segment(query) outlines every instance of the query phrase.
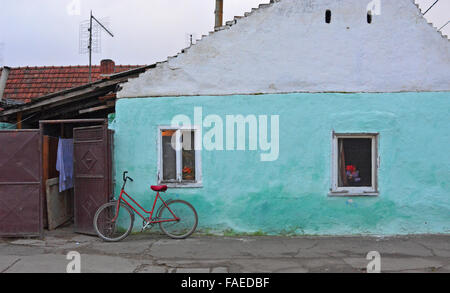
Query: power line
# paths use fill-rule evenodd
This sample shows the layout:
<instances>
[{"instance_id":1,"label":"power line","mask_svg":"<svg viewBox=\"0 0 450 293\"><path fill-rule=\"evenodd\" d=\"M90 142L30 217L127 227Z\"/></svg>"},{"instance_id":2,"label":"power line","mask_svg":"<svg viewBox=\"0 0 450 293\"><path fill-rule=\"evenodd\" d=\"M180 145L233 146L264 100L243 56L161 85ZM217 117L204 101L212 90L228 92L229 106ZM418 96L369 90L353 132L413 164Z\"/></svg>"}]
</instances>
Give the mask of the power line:
<instances>
[{"instance_id":1,"label":"power line","mask_svg":"<svg viewBox=\"0 0 450 293\"><path fill-rule=\"evenodd\" d=\"M10 129L15 129L18 124L26 121L32 118L38 114L36 113L34 114L33 114L26 118L17 122L17 123L11 125L12 128Z\"/></svg>"},{"instance_id":2,"label":"power line","mask_svg":"<svg viewBox=\"0 0 450 293\"><path fill-rule=\"evenodd\" d=\"M424 15L430 10L434 7L433 6L439 2L439 0L437 0L425 11L426 12L422 14Z\"/></svg>"},{"instance_id":3,"label":"power line","mask_svg":"<svg viewBox=\"0 0 450 293\"><path fill-rule=\"evenodd\" d=\"M450 19L448 22L447 20L447 23L442 26L442 27L437 30L440 31L444 28L444 27L450 23Z\"/></svg>"}]
</instances>

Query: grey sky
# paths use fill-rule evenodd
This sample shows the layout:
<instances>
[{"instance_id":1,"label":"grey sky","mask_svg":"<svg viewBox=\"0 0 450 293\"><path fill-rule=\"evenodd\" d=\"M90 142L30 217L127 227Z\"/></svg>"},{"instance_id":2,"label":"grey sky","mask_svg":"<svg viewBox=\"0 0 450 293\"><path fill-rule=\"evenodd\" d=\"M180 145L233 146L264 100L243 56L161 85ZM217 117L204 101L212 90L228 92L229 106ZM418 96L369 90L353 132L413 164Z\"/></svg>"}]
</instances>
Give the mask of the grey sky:
<instances>
[{"instance_id":1,"label":"grey sky","mask_svg":"<svg viewBox=\"0 0 450 293\"><path fill-rule=\"evenodd\" d=\"M110 58L118 64L151 64L157 61L165 60L167 56L174 55L187 45L188 34L193 33L199 36L213 30L215 0L24 0L0 0L0 62L9 66L75 65L88 63L88 55L79 55L79 23L89 18L91 8L98 19L108 17L111 28L115 35L114 39L102 34L102 53L93 55L93 63L98 64L101 59ZM241 15L262 3L268 3L270 0L224 0L224 20L230 20L236 15ZM450 0L441 0L425 17L437 27L444 25L450 18ZM81 15L72 15L68 13L67 6L74 1L81 1ZM415 0L425 10L436 0ZM443 31L450 35L450 23Z\"/></svg>"}]
</instances>

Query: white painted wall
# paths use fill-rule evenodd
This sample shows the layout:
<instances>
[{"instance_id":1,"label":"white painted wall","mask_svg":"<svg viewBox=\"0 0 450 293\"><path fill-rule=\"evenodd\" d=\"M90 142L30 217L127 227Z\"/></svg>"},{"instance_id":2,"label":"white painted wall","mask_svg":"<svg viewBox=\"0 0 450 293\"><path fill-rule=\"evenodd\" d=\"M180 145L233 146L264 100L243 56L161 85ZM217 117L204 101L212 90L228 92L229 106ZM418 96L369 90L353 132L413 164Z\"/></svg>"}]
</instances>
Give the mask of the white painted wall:
<instances>
[{"instance_id":1,"label":"white painted wall","mask_svg":"<svg viewBox=\"0 0 450 293\"><path fill-rule=\"evenodd\" d=\"M369 0L283 0L270 7L259 9L249 16L240 20L228 29L210 35L176 58L172 58L124 85L118 97L138 97L192 95L216 95L299 92L387 92L410 91L450 91L450 41L424 20L413 0L381 0L381 15L375 16L372 24L367 23L366 11ZM333 11L331 24L325 24L325 9Z\"/></svg>"}]
</instances>

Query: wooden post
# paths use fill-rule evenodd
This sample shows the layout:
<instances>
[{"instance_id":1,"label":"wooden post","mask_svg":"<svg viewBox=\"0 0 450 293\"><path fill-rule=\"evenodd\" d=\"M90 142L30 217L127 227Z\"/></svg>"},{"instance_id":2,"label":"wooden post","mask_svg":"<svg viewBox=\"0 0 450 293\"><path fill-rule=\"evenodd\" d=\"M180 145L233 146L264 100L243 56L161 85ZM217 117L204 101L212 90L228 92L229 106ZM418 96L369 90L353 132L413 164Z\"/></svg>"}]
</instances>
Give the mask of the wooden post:
<instances>
[{"instance_id":1,"label":"wooden post","mask_svg":"<svg viewBox=\"0 0 450 293\"><path fill-rule=\"evenodd\" d=\"M17 125L17 129L22 129L22 112L18 112L16 115Z\"/></svg>"}]
</instances>

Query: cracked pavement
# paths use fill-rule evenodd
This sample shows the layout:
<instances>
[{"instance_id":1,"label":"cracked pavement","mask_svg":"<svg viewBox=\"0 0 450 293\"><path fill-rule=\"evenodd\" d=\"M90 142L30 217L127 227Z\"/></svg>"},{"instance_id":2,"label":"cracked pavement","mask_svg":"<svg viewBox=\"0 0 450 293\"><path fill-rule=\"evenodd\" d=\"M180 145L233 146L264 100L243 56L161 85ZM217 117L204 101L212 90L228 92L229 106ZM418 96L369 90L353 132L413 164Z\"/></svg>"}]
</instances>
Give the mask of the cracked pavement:
<instances>
[{"instance_id":1,"label":"cracked pavement","mask_svg":"<svg viewBox=\"0 0 450 293\"><path fill-rule=\"evenodd\" d=\"M317 237L309 236L299 237L253 236L249 237L195 236L185 240L172 240L161 234L149 233L132 235L120 243L106 243L96 237L74 234L70 228L63 228L51 232L47 231L44 239L0 239L0 273L65 273L69 260L65 259L68 252L75 251L81 254L81 272L88 273L252 273L282 272L289 273L324 272L337 272L364 273L369 262L366 258L369 251L378 251L381 255L381 272L450 272L450 235L424 235L385 237Z\"/></svg>"}]
</instances>

